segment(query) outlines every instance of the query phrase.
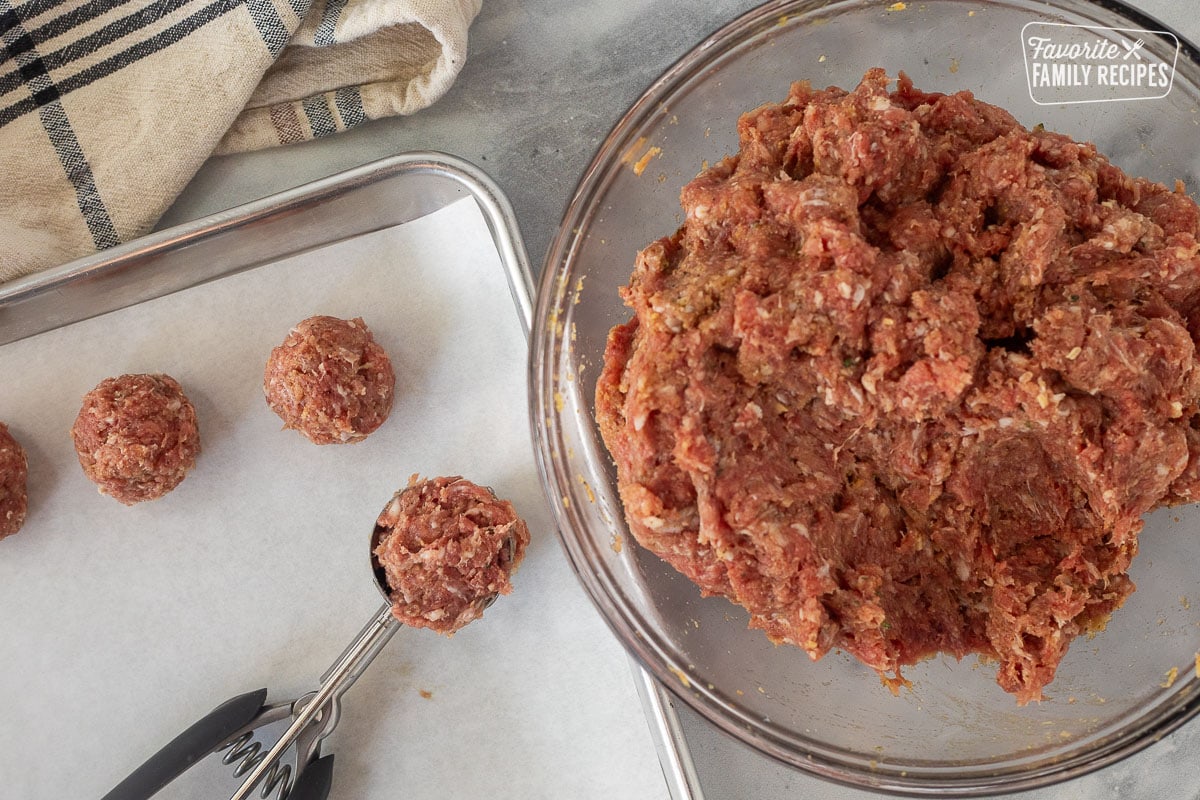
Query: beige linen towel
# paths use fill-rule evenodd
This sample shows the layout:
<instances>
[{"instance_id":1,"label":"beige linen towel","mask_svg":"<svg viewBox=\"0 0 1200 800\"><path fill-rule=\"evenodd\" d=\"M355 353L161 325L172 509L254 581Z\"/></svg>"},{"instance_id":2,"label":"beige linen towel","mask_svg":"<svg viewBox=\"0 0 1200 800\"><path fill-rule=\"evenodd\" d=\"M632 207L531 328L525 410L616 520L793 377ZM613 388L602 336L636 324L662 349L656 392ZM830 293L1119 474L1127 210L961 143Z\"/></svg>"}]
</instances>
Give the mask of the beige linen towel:
<instances>
[{"instance_id":1,"label":"beige linen towel","mask_svg":"<svg viewBox=\"0 0 1200 800\"><path fill-rule=\"evenodd\" d=\"M23 0L0 0L0 281L7 281L147 233L209 155L280 145L333 134L367 120L417 111L438 99L454 81L466 58L467 30L482 0Z\"/></svg>"}]
</instances>

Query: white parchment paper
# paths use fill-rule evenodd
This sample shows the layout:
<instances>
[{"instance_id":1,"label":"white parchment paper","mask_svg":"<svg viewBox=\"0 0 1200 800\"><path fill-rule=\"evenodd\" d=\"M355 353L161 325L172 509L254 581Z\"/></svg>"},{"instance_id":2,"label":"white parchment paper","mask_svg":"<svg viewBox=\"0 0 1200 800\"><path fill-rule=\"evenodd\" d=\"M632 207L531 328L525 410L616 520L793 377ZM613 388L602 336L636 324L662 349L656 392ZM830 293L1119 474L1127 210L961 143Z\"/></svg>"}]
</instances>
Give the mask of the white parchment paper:
<instances>
[{"instance_id":1,"label":"white parchment paper","mask_svg":"<svg viewBox=\"0 0 1200 800\"><path fill-rule=\"evenodd\" d=\"M423 219L0 348L0 417L28 450L30 509L25 529L0 544L0 796L26 800L99 797L185 727L233 694L268 686L271 701L290 699L317 687L320 676L381 604L368 565L368 539L376 514L410 475L461 474L512 500L534 536L511 593L453 638L403 628L344 699L341 722L324 749L336 754L333 798L665 798L666 791L626 658L575 580L560 549L536 478L526 416L525 343L498 257L476 205L468 198ZM261 396L266 355L297 321L317 313L363 318L392 358L399 382L392 417L362 444L318 447L282 427ZM83 394L105 377L129 372L166 372L179 380L197 408L203 449L196 467L175 492L129 509L98 493L80 470L68 433ZM158 797L225 797L237 784L217 757L210 757Z\"/></svg>"}]
</instances>

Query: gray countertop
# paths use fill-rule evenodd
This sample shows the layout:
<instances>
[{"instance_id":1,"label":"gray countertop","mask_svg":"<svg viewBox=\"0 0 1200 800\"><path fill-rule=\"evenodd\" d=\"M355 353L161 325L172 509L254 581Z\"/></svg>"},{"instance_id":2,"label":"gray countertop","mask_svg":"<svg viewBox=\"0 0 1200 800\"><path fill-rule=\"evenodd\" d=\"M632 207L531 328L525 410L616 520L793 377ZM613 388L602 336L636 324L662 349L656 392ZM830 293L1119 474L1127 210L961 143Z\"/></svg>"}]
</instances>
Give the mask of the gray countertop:
<instances>
[{"instance_id":1,"label":"gray countertop","mask_svg":"<svg viewBox=\"0 0 1200 800\"><path fill-rule=\"evenodd\" d=\"M290 147L209 160L163 221L164 225L185 221L398 152L431 148L461 156L483 168L498 182L514 206L535 271L541 262L578 178L606 133L654 78L718 26L758 4L748 0L643 0L555 2L551 0L486 0L471 30L469 58L451 91L434 106L413 116L371 123L328 139ZM856 799L877 796L831 784L773 763L715 731L686 708L681 713L707 800L761 797ZM1200 798L1200 785L1192 766L1200 761L1200 724L1193 723L1141 753L1101 772L1049 789L1012 796L1026 800L1070 798ZM1188 3L1166 0L1141 0L1136 5L1194 41L1200 40L1200 20Z\"/></svg>"}]
</instances>

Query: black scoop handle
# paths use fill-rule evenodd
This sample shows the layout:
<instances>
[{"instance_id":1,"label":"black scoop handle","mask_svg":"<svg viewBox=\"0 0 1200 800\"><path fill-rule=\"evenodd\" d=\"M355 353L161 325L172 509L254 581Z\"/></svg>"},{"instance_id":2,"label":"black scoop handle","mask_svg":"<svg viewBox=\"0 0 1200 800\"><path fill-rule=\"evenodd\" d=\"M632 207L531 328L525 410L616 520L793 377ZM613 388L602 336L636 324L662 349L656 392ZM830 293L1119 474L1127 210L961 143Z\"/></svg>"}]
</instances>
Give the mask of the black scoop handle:
<instances>
[{"instance_id":1,"label":"black scoop handle","mask_svg":"<svg viewBox=\"0 0 1200 800\"><path fill-rule=\"evenodd\" d=\"M243 694L226 701L177 736L102 798L102 800L147 800L197 762L211 753L236 732L250 723L262 708L267 692L266 688Z\"/></svg>"},{"instance_id":2,"label":"black scoop handle","mask_svg":"<svg viewBox=\"0 0 1200 800\"><path fill-rule=\"evenodd\" d=\"M287 795L287 800L326 800L331 789L334 755L330 754L312 761L305 767Z\"/></svg>"}]
</instances>

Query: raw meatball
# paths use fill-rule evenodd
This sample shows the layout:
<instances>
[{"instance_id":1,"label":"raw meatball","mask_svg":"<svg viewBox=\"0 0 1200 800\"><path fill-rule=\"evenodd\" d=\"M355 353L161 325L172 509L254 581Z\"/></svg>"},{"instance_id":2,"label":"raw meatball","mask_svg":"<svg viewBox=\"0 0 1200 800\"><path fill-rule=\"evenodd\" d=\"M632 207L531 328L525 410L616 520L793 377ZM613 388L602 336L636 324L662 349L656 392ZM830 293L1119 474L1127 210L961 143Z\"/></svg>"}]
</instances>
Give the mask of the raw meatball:
<instances>
[{"instance_id":1,"label":"raw meatball","mask_svg":"<svg viewBox=\"0 0 1200 800\"><path fill-rule=\"evenodd\" d=\"M86 475L97 484L99 491L127 505L158 498L175 488L194 464L201 447L195 410L177 381L164 374L128 374L105 380L85 396L71 432L80 463Z\"/></svg>"},{"instance_id":2,"label":"raw meatball","mask_svg":"<svg viewBox=\"0 0 1200 800\"><path fill-rule=\"evenodd\" d=\"M24 451L20 444L14 439L5 425L0 422L0 539L18 532L21 528L26 517L27 505L27 463Z\"/></svg>"},{"instance_id":3,"label":"raw meatball","mask_svg":"<svg viewBox=\"0 0 1200 800\"><path fill-rule=\"evenodd\" d=\"M497 594L511 593L510 577L520 563L529 540L529 530L509 501L499 500L492 491L459 477L441 477L422 481L414 474L406 488L396 493L377 520L375 557L385 573L395 616L407 625L452 634L481 615Z\"/></svg>"},{"instance_id":4,"label":"raw meatball","mask_svg":"<svg viewBox=\"0 0 1200 800\"><path fill-rule=\"evenodd\" d=\"M264 387L267 403L283 420L286 428L298 430L316 444L331 444L361 441L386 421L392 407L395 379L390 361L361 318L344 320L329 316L314 316L299 323L288 335L282 345L272 350L265 370Z\"/></svg>"}]
</instances>

